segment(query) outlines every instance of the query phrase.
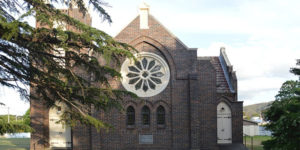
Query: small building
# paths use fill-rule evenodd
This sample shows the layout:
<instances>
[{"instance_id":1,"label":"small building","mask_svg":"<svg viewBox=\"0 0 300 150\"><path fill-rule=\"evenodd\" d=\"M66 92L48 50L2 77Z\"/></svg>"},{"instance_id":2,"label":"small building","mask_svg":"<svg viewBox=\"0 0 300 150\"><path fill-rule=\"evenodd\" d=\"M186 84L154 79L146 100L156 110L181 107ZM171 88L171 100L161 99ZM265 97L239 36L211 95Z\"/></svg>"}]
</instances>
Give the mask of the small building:
<instances>
[{"instance_id":1,"label":"small building","mask_svg":"<svg viewBox=\"0 0 300 150\"><path fill-rule=\"evenodd\" d=\"M259 133L259 127L258 123L254 121L244 120L243 121L243 134L249 136L261 135Z\"/></svg>"}]
</instances>

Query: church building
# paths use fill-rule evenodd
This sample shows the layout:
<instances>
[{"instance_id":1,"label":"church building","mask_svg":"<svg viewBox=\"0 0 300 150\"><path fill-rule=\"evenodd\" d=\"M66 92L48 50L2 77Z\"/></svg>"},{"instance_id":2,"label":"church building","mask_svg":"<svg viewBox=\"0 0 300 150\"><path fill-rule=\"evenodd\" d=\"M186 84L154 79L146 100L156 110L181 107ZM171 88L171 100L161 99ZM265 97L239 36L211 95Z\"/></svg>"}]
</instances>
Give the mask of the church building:
<instances>
[{"instance_id":1,"label":"church building","mask_svg":"<svg viewBox=\"0 0 300 150\"><path fill-rule=\"evenodd\" d=\"M139 99L127 99L122 102L125 112L120 112L117 110L112 110L108 112L93 112L93 115L115 127L111 130L97 132L94 128L82 126L77 126L73 128L67 127L62 128L61 126L54 123L59 117L57 112L62 110L46 110L39 104L31 103L31 115L34 119L40 117L39 124L32 127L37 131L32 134L31 145L31 149L62 149L85 150L225 150L244 149L243 142L243 101L238 101L237 76L225 52L225 48L221 47L219 56L197 57L197 48L189 48L183 43L149 13L149 6L143 2L140 6L140 14L115 37L115 40L130 44L139 51L136 55L138 61L135 62L128 59L123 60L121 67L122 81L113 85L116 88L130 91L139 96ZM91 19L85 19L84 22L90 25ZM78 16L74 12L68 15ZM62 135L56 136L57 132Z\"/></svg>"}]
</instances>

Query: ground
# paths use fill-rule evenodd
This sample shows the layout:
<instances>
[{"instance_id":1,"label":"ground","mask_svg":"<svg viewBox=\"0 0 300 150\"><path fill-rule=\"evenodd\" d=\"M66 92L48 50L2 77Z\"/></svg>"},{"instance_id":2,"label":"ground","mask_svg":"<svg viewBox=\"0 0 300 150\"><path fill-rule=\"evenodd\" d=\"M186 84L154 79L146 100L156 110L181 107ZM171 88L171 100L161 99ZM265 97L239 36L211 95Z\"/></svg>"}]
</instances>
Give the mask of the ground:
<instances>
[{"instance_id":1,"label":"ground","mask_svg":"<svg viewBox=\"0 0 300 150\"><path fill-rule=\"evenodd\" d=\"M262 141L266 141L266 140L270 139L270 136L254 136L253 139L253 150L263 150L263 145L261 143ZM246 140L246 147L250 150L251 150L251 137L247 136L248 137L244 137L244 142L243 142L245 145L245 138Z\"/></svg>"},{"instance_id":2,"label":"ground","mask_svg":"<svg viewBox=\"0 0 300 150\"><path fill-rule=\"evenodd\" d=\"M0 150L29 150L30 146L30 138L9 138L11 139L4 138L0 138ZM263 145L260 143L263 141L270 139L270 137L268 136L254 136L253 139L253 150L263 150ZM249 150L251 150L251 139L250 137L246 137L246 141L247 147ZM245 143L245 136L244 138L244 145Z\"/></svg>"},{"instance_id":3,"label":"ground","mask_svg":"<svg viewBox=\"0 0 300 150\"><path fill-rule=\"evenodd\" d=\"M0 150L29 150L30 148L30 138L0 138Z\"/></svg>"}]
</instances>

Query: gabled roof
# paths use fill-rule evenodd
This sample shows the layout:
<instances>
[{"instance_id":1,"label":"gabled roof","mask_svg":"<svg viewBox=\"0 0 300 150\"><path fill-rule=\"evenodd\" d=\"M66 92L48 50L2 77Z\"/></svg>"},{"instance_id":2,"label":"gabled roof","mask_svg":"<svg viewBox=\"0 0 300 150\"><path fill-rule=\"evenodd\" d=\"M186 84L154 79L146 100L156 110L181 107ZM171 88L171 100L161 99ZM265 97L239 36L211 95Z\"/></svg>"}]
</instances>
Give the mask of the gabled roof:
<instances>
[{"instance_id":1,"label":"gabled roof","mask_svg":"<svg viewBox=\"0 0 300 150\"><path fill-rule=\"evenodd\" d=\"M122 41L121 42L126 42L124 41L120 38L122 34L123 34L127 31L131 29L133 32L133 27L135 28L134 32L138 32L141 33L145 31L145 30L149 30L150 31L154 29L160 28L160 30L164 33L168 34L171 37L177 42L185 49L190 50L197 50L197 48L189 48L176 36L171 32L161 23L153 16L149 14L149 29L140 29L139 27L139 23L140 15L139 15L136 17L126 26L115 36L115 39L120 40ZM134 38L135 39L130 39L132 40L136 39ZM127 41L126 43L128 43Z\"/></svg>"}]
</instances>

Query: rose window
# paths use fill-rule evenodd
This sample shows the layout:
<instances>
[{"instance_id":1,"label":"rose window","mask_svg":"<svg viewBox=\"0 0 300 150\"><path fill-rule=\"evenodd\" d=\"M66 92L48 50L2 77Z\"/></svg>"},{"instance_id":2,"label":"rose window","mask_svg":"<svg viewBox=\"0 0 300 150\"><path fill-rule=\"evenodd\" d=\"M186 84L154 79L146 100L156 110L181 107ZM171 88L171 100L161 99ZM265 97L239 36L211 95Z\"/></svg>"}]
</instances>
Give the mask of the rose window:
<instances>
[{"instance_id":1,"label":"rose window","mask_svg":"<svg viewBox=\"0 0 300 150\"><path fill-rule=\"evenodd\" d=\"M122 83L126 90L130 91L136 94L140 97L148 97L153 96L159 93L165 89L169 81L169 79L170 75L168 66L164 60L159 56L155 54L146 52L142 52L137 55L137 61L126 59L123 64L121 70L122 76L123 78Z\"/></svg>"}]
</instances>

